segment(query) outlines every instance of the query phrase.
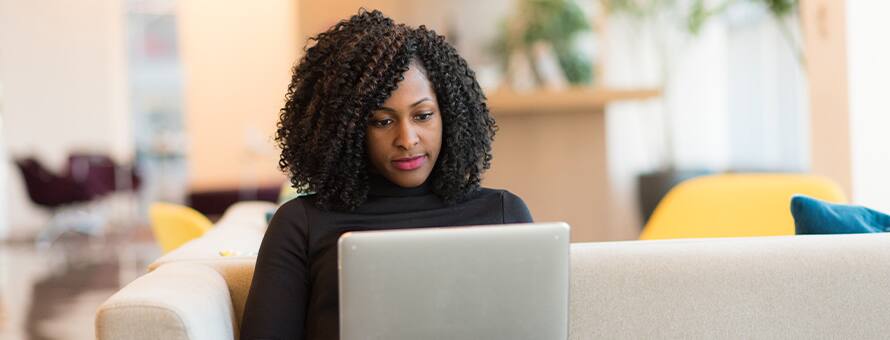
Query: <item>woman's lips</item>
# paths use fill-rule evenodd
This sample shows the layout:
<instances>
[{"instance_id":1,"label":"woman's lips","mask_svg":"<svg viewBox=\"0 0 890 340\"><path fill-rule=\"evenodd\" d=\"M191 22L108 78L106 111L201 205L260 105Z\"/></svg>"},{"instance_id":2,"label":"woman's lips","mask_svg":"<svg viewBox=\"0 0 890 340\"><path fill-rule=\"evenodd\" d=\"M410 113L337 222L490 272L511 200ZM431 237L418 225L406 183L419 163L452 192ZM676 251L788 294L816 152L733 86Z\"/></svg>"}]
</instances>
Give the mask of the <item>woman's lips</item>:
<instances>
[{"instance_id":1,"label":"woman's lips","mask_svg":"<svg viewBox=\"0 0 890 340\"><path fill-rule=\"evenodd\" d=\"M407 171L414 170L419 168L424 165L427 159L427 155L418 156L405 158L396 159L391 162L396 169Z\"/></svg>"}]
</instances>

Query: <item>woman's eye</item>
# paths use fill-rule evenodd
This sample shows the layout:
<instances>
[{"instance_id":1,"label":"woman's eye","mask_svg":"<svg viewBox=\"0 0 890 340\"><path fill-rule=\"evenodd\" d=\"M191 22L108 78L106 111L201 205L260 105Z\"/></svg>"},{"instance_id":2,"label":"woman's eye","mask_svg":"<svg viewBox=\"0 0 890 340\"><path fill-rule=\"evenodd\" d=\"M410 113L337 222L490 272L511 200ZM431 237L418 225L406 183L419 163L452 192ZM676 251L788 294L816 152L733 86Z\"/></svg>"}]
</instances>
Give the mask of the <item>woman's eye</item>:
<instances>
[{"instance_id":1,"label":"woman's eye","mask_svg":"<svg viewBox=\"0 0 890 340\"><path fill-rule=\"evenodd\" d=\"M376 127L385 127L390 125L393 123L392 119L383 119L379 120L372 120L372 125Z\"/></svg>"},{"instance_id":2,"label":"woman's eye","mask_svg":"<svg viewBox=\"0 0 890 340\"><path fill-rule=\"evenodd\" d=\"M430 119L433 114L432 112L425 112L427 113L422 113L415 116L415 120L421 121L425 121Z\"/></svg>"}]
</instances>

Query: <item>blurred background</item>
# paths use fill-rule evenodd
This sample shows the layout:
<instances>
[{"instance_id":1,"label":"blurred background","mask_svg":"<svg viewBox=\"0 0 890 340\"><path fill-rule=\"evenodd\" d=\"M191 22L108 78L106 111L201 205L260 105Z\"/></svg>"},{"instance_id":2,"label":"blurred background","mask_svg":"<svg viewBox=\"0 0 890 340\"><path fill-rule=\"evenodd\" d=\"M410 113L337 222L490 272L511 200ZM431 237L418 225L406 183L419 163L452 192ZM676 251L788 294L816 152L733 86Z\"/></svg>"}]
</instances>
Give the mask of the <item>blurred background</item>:
<instances>
[{"instance_id":1,"label":"blurred background","mask_svg":"<svg viewBox=\"0 0 890 340\"><path fill-rule=\"evenodd\" d=\"M363 8L378 9L401 23L429 26L447 37L475 70L500 129L495 141L493 165L482 184L507 189L525 199L537 221L569 221L574 242L636 239L656 204L673 185L695 176L731 172L800 173L824 175L839 185L851 202L890 212L890 133L890 107L883 92L890 77L890 45L882 42L890 29L890 2L861 0L433 0L325 1L291 0L237 1L187 0L0 0L0 215L0 339L92 339L94 309L120 287L145 272L145 265L162 253L150 228L150 206L157 201L189 206L214 222L234 202L258 200L277 201L286 178L277 168L278 153L273 141L275 125L294 63L301 57L307 39Z\"/></svg>"}]
</instances>

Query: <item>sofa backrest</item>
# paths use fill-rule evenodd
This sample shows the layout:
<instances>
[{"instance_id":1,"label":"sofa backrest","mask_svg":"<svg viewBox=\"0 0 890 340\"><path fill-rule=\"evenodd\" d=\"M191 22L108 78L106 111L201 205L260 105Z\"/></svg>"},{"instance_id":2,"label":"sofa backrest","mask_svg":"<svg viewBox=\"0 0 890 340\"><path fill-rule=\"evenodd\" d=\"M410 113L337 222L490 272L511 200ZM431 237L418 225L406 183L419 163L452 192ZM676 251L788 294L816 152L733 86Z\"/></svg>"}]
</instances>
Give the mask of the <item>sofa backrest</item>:
<instances>
[{"instance_id":1,"label":"sofa backrest","mask_svg":"<svg viewBox=\"0 0 890 340\"><path fill-rule=\"evenodd\" d=\"M574 243L571 248L570 339L612 338L883 338L890 334L890 324L886 312L890 306L890 234L862 234L858 235L827 235L586 243ZM228 285L235 315L239 325L253 273L254 256L204 262L223 276Z\"/></svg>"},{"instance_id":2,"label":"sofa backrest","mask_svg":"<svg viewBox=\"0 0 890 340\"><path fill-rule=\"evenodd\" d=\"M570 327L572 338L886 338L890 332L890 234L860 234L856 235L828 235L617 242L574 244L572 248L572 277Z\"/></svg>"}]
</instances>

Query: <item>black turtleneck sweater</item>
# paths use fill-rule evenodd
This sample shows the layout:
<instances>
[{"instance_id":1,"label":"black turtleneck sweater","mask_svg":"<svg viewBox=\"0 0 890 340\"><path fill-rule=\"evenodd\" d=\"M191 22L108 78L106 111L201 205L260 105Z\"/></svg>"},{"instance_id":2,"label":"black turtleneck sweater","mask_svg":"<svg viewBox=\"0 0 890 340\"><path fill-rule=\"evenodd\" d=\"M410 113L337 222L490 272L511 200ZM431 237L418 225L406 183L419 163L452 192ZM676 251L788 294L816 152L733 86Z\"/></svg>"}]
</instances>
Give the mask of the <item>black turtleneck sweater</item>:
<instances>
[{"instance_id":1,"label":"black turtleneck sweater","mask_svg":"<svg viewBox=\"0 0 890 340\"><path fill-rule=\"evenodd\" d=\"M379 176L371 176L368 200L353 211L347 212L316 209L312 195L294 199L281 206L272 218L261 245L242 321L240 338L244 340L265 339L339 339L337 240L343 233L351 231L496 224L533 222L528 209L520 198L508 191L483 188L469 200L449 207L425 185L417 188L401 188Z\"/></svg>"}]
</instances>

